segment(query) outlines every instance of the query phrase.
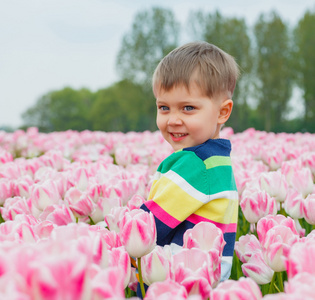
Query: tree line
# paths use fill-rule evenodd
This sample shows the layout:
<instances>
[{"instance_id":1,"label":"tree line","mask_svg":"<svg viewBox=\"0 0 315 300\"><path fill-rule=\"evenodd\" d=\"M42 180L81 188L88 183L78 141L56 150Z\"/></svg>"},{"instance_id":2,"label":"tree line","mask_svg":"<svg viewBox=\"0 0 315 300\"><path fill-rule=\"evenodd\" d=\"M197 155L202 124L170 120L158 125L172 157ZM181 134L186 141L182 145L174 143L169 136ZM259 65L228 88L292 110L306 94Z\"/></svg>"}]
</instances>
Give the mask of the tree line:
<instances>
[{"instance_id":1,"label":"tree line","mask_svg":"<svg viewBox=\"0 0 315 300\"><path fill-rule=\"evenodd\" d=\"M45 94L31 107L23 113L24 127L37 126L42 132L72 130L133 131L156 130L155 119L156 110L154 97L151 90L151 77L158 62L173 49L181 44L181 33L185 32L190 41L203 40L216 45L234 56L241 69L241 76L238 82L233 96L234 104L233 113L227 124L237 133L253 126L258 130L291 132L302 131L315 132L315 19L315 11L307 10L297 24L291 26L284 21L276 11L261 14L253 26L248 26L243 18L229 17L224 16L218 11L211 13L199 10L190 12L185 25L178 23L172 10L159 7L154 7L137 13L129 31L123 37L120 49L117 55L116 66L121 80L106 88L93 92L87 89L75 90L69 87ZM294 91L300 91L300 96L292 97Z\"/></svg>"}]
</instances>

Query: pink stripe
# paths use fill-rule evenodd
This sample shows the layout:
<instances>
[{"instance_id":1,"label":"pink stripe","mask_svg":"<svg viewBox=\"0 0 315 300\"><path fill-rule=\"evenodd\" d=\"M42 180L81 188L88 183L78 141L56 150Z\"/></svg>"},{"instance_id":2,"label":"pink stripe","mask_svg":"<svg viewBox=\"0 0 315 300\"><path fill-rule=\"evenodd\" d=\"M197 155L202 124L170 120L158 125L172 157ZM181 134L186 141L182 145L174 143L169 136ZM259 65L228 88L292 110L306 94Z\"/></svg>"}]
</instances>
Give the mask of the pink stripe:
<instances>
[{"instance_id":1,"label":"pink stripe","mask_svg":"<svg viewBox=\"0 0 315 300\"><path fill-rule=\"evenodd\" d=\"M180 221L179 221L175 218L162 209L158 204L151 200L145 202L145 205L154 215L156 217L161 221L168 226L172 228L174 228L180 224Z\"/></svg>"},{"instance_id":2,"label":"pink stripe","mask_svg":"<svg viewBox=\"0 0 315 300\"><path fill-rule=\"evenodd\" d=\"M225 224L216 222L195 214L191 214L186 220L194 224L198 224L200 222L208 222L212 223L222 230L223 233L228 232L236 232L237 228L237 224L235 223Z\"/></svg>"}]
</instances>

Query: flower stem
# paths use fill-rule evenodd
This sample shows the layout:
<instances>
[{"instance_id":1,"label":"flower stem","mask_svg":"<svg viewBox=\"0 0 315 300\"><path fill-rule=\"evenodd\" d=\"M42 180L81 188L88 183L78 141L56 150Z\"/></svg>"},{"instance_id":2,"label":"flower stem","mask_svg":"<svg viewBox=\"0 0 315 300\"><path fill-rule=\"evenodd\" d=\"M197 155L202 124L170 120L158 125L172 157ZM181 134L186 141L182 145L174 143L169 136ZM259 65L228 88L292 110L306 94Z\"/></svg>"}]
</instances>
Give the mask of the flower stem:
<instances>
[{"instance_id":1,"label":"flower stem","mask_svg":"<svg viewBox=\"0 0 315 300\"><path fill-rule=\"evenodd\" d=\"M272 294L273 293L273 289L275 281L277 274L276 276L276 272L274 272L271 282L269 286L269 290L268 294Z\"/></svg>"},{"instance_id":2,"label":"flower stem","mask_svg":"<svg viewBox=\"0 0 315 300\"><path fill-rule=\"evenodd\" d=\"M90 225L95 225L95 223L91 217L89 216L88 216L90 221Z\"/></svg>"},{"instance_id":3,"label":"flower stem","mask_svg":"<svg viewBox=\"0 0 315 300\"><path fill-rule=\"evenodd\" d=\"M278 280L279 288L280 292L283 292L284 291L283 280L282 276L282 272L277 272Z\"/></svg>"},{"instance_id":4,"label":"flower stem","mask_svg":"<svg viewBox=\"0 0 315 300\"><path fill-rule=\"evenodd\" d=\"M143 299L145 296L145 292L144 285L142 277L141 262L141 257L137 258L138 269L139 279L139 280L142 296Z\"/></svg>"}]
</instances>

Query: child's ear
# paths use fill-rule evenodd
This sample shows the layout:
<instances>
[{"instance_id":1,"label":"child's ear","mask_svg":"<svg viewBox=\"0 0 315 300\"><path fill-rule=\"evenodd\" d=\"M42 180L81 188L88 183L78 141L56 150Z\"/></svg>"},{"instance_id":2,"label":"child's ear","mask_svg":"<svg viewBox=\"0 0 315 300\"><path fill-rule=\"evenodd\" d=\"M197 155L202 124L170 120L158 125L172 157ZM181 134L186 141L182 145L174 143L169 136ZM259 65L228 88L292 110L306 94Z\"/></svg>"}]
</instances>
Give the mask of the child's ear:
<instances>
[{"instance_id":1,"label":"child's ear","mask_svg":"<svg viewBox=\"0 0 315 300\"><path fill-rule=\"evenodd\" d=\"M233 106L233 100L229 99L227 100L226 100L221 104L219 118L218 123L220 124L224 124L229 118L231 114Z\"/></svg>"}]
</instances>

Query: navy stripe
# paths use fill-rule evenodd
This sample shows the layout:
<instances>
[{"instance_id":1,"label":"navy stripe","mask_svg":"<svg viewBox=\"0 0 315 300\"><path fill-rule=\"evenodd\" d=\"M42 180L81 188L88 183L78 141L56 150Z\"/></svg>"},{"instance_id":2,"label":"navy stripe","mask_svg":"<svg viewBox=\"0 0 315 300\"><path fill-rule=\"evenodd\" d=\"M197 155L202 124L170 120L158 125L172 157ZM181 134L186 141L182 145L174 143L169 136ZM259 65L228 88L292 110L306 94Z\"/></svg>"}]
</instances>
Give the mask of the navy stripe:
<instances>
[{"instance_id":1,"label":"navy stripe","mask_svg":"<svg viewBox=\"0 0 315 300\"><path fill-rule=\"evenodd\" d=\"M215 139L211 140L211 139L206 141L206 142L202 144L197 146L184 148L183 151L191 151L195 152L198 157L203 161L212 156L230 156L231 148L231 144L229 140L223 139Z\"/></svg>"},{"instance_id":2,"label":"navy stripe","mask_svg":"<svg viewBox=\"0 0 315 300\"><path fill-rule=\"evenodd\" d=\"M223 256L233 256L234 250L234 246L236 235L236 233L232 232L227 232L229 233L224 233L224 239L226 242L226 244L223 250Z\"/></svg>"}]
</instances>

